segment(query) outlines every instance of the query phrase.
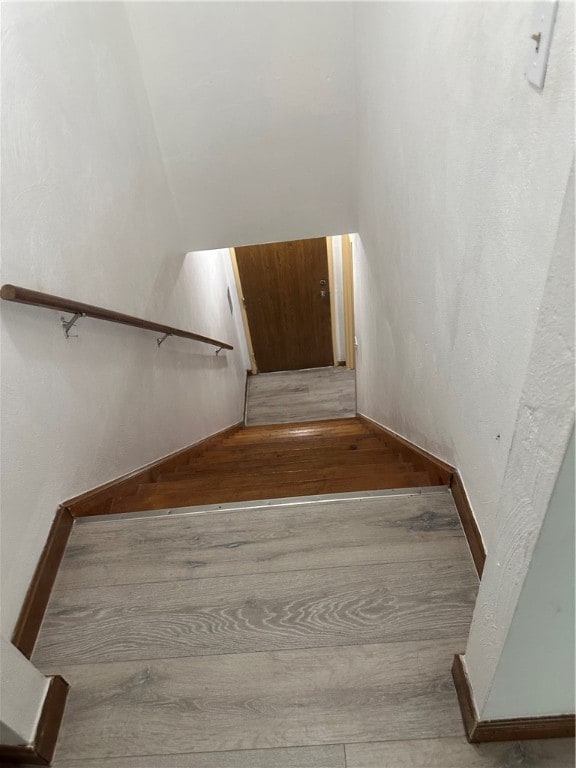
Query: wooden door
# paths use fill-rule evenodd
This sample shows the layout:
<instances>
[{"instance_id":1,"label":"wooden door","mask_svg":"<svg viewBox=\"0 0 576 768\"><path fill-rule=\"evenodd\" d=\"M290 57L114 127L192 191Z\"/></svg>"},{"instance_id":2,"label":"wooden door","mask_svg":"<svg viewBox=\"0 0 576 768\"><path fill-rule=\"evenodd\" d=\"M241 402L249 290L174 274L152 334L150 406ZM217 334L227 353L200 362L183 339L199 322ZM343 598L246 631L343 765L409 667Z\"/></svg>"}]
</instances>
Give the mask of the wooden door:
<instances>
[{"instance_id":1,"label":"wooden door","mask_svg":"<svg viewBox=\"0 0 576 768\"><path fill-rule=\"evenodd\" d=\"M256 363L259 371L264 372L301 369L333 365L331 318L326 238L310 239L235 248L238 268Z\"/></svg>"}]
</instances>

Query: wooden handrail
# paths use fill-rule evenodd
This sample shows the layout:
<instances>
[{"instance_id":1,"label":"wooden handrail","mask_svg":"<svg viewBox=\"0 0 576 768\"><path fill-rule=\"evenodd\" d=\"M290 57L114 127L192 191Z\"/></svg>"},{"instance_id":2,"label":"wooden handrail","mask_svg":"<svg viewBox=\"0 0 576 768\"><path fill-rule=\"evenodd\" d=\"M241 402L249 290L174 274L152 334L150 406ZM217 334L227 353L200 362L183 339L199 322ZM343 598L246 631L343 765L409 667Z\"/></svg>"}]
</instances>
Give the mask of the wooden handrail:
<instances>
[{"instance_id":1,"label":"wooden handrail","mask_svg":"<svg viewBox=\"0 0 576 768\"><path fill-rule=\"evenodd\" d=\"M204 336L103 308L48 294L8 284L4 284L0 290L0 297L4 300L72 313L78 315L121 324L158 332L167 335L180 337L194 340L224 349L233 350L233 345Z\"/></svg>"}]
</instances>

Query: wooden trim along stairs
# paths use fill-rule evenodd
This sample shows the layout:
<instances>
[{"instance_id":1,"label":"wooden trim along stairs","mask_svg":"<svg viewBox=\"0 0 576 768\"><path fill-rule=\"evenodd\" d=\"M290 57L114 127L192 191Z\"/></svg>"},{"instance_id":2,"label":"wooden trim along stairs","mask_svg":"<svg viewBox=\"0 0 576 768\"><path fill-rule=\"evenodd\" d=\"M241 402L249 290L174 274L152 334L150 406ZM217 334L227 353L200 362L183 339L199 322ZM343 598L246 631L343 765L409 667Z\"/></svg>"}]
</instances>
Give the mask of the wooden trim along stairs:
<instances>
[{"instance_id":1,"label":"wooden trim along stairs","mask_svg":"<svg viewBox=\"0 0 576 768\"><path fill-rule=\"evenodd\" d=\"M398 434L362 414L358 414L358 419L378 435L384 436L388 442L396 445L402 452L410 454L411 459L418 463L424 463L427 469L435 471L436 473L439 485L449 485L452 475L456 471L454 467L445 462Z\"/></svg>"},{"instance_id":2,"label":"wooden trim along stairs","mask_svg":"<svg viewBox=\"0 0 576 768\"><path fill-rule=\"evenodd\" d=\"M42 552L25 597L11 640L13 645L26 657L30 658L33 650L56 577L73 524L73 519L70 513L65 507L61 506L58 510L49 532L47 540Z\"/></svg>"},{"instance_id":3,"label":"wooden trim along stairs","mask_svg":"<svg viewBox=\"0 0 576 768\"><path fill-rule=\"evenodd\" d=\"M456 655L453 662L452 673L467 739L471 743L524 740L575 737L575 715L542 716L493 720L480 720L476 709L468 676L461 655Z\"/></svg>"},{"instance_id":4,"label":"wooden trim along stairs","mask_svg":"<svg viewBox=\"0 0 576 768\"><path fill-rule=\"evenodd\" d=\"M479 578L481 578L486 557L486 549L460 475L457 469L400 435L359 413L358 418L377 433L383 434L389 442L396 443L400 449L411 454L415 462L419 459L436 468L439 484L449 484L452 494Z\"/></svg>"},{"instance_id":5,"label":"wooden trim along stairs","mask_svg":"<svg viewBox=\"0 0 576 768\"><path fill-rule=\"evenodd\" d=\"M145 466L66 501L60 506L51 527L46 542L25 597L11 640L13 645L27 657L31 657L58 570L75 518L80 516L104 514L108 512L114 498L119 494L129 493L137 488L139 484L152 481L156 477L173 469L185 459L191 458L200 453L219 441L231 435L242 427L242 421L194 444L162 458Z\"/></svg>"},{"instance_id":6,"label":"wooden trim along stairs","mask_svg":"<svg viewBox=\"0 0 576 768\"><path fill-rule=\"evenodd\" d=\"M69 690L69 684L60 676L55 676L51 678L49 686L36 729L36 733L32 744L19 746L7 745L0 745L0 765L50 765L54 753Z\"/></svg>"},{"instance_id":7,"label":"wooden trim along stairs","mask_svg":"<svg viewBox=\"0 0 576 768\"><path fill-rule=\"evenodd\" d=\"M455 471L452 476L450 485L452 494L460 519L479 578L481 579L486 558L486 551L484 543L474 515L459 472Z\"/></svg>"},{"instance_id":8,"label":"wooden trim along stairs","mask_svg":"<svg viewBox=\"0 0 576 768\"><path fill-rule=\"evenodd\" d=\"M137 488L140 484L154 482L159 475L169 472L184 461L188 460L210 448L214 444L232 435L243 427L243 422L238 422L232 426L211 435L199 442L179 450L129 473L63 502L63 506L75 517L90 515L99 515L108 513L113 499L119 495L127 495Z\"/></svg>"}]
</instances>

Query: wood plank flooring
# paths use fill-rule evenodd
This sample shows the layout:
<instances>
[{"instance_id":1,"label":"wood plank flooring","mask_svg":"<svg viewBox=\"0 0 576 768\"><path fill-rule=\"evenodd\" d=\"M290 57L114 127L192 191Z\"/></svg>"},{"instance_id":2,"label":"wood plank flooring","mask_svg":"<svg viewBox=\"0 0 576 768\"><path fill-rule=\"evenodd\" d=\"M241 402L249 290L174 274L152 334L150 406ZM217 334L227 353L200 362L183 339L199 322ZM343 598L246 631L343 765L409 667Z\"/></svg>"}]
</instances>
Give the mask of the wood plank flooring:
<instances>
[{"instance_id":1,"label":"wood plank flooring","mask_svg":"<svg viewBox=\"0 0 576 768\"><path fill-rule=\"evenodd\" d=\"M287 371L260 374L249 377L247 395L246 424L251 425L282 423L351 417L356 416L355 372L340 366L296 371Z\"/></svg>"},{"instance_id":2,"label":"wood plank flooring","mask_svg":"<svg viewBox=\"0 0 576 768\"><path fill-rule=\"evenodd\" d=\"M54 601L76 588L168 581L284 571L413 561L440 560L451 562L468 557L468 548L448 490L441 492L341 501L337 503L275 507L183 516L174 524L174 517L144 518L137 521L108 519L100 522L82 520L74 527L57 577Z\"/></svg>"},{"instance_id":3,"label":"wood plank flooring","mask_svg":"<svg viewBox=\"0 0 576 768\"><path fill-rule=\"evenodd\" d=\"M35 657L38 663L79 663L249 652L465 636L470 623L477 583L466 559L453 562L429 561L420 563L417 570L412 562L298 571L261 574L69 590L52 601Z\"/></svg>"},{"instance_id":4,"label":"wood plank flooring","mask_svg":"<svg viewBox=\"0 0 576 768\"><path fill-rule=\"evenodd\" d=\"M468 744L464 737L446 737L438 739L421 739L409 741L376 742L296 748L250 750L172 755L168 756L158 755L106 759L106 768L523 768L574 768L574 746L572 740L566 739L474 745ZM100 768L102 761L89 759L80 761L61 761L57 764L68 768Z\"/></svg>"},{"instance_id":5,"label":"wood plank flooring","mask_svg":"<svg viewBox=\"0 0 576 768\"><path fill-rule=\"evenodd\" d=\"M469 745L464 738L425 739L396 742L369 743L346 745L347 768L513 768L517 767L534 768L571 768L575 765L574 756L574 743L573 739L537 740L520 743L511 742L476 745Z\"/></svg>"},{"instance_id":6,"label":"wood plank flooring","mask_svg":"<svg viewBox=\"0 0 576 768\"><path fill-rule=\"evenodd\" d=\"M323 746L217 752L169 755L157 755L119 758L106 758L105 768L346 768L343 744ZM68 768L104 768L101 759L79 761L61 761L57 764Z\"/></svg>"},{"instance_id":7,"label":"wood plank flooring","mask_svg":"<svg viewBox=\"0 0 576 768\"><path fill-rule=\"evenodd\" d=\"M57 768L322 768L509 768L513 765L573 767L566 743L470 746L465 741L450 671L453 653L464 651L477 585L475 572L448 489L375 498L119 520L83 520L75 525L32 660L45 674L62 674L72 686L54 764Z\"/></svg>"},{"instance_id":8,"label":"wood plank flooring","mask_svg":"<svg viewBox=\"0 0 576 768\"><path fill-rule=\"evenodd\" d=\"M455 642L464 643L464 637L442 642L396 643L285 651L79 665L57 665L71 686L70 703L59 740L58 753L87 757L153 754L161 743L164 754L267 748L460 735L461 729L458 706L451 682L449 659Z\"/></svg>"}]
</instances>

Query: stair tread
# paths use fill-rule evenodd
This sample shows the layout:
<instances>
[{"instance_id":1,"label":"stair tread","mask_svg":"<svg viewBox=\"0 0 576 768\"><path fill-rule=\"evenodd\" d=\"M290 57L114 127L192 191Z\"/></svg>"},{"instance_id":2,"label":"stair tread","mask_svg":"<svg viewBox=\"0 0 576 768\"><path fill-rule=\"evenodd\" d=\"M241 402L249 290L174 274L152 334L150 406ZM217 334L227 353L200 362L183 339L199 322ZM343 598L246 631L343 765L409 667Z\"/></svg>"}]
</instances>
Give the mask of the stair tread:
<instances>
[{"instance_id":1,"label":"stair tread","mask_svg":"<svg viewBox=\"0 0 576 768\"><path fill-rule=\"evenodd\" d=\"M258 447L249 450L244 448L231 448L216 450L198 457L193 457L188 461L179 465L182 467L201 462L206 464L229 461L240 456L245 459L254 459L273 460L285 457L288 459L292 457L296 458L333 457L342 460L353 454L374 453L390 456L394 456L398 453L390 449L370 443L352 443L340 446L335 446L330 444L322 445L304 445L272 448L266 447Z\"/></svg>"},{"instance_id":2,"label":"stair tread","mask_svg":"<svg viewBox=\"0 0 576 768\"><path fill-rule=\"evenodd\" d=\"M202 454L200 458L205 458L227 454L233 454L240 449L248 454L257 453L267 454L276 452L333 450L338 452L352 450L358 450L362 448L382 449L391 451L391 448L372 436L362 436L364 437L344 440L318 439L311 441L303 440L279 441L269 443L261 441L253 445L235 444L223 444L216 446ZM197 458L192 456L190 460Z\"/></svg>"},{"instance_id":3,"label":"stair tread","mask_svg":"<svg viewBox=\"0 0 576 768\"><path fill-rule=\"evenodd\" d=\"M354 417L345 417L347 418L304 421L294 422L283 422L270 424L252 425L246 425L238 432L242 434L257 433L265 433L286 432L305 429L309 431L316 430L323 432L333 431L334 432L351 429L362 430L370 430L370 426Z\"/></svg>"},{"instance_id":4,"label":"stair tread","mask_svg":"<svg viewBox=\"0 0 576 768\"><path fill-rule=\"evenodd\" d=\"M327 439L334 440L345 439L356 436L360 437L365 436L374 437L374 433L367 429L363 428L350 428L335 430L326 430L309 427L304 427L297 429L284 429L271 432L260 432L255 428L247 427L245 431L240 431L228 437L223 439L222 444L256 443L309 439Z\"/></svg>"},{"instance_id":5,"label":"stair tread","mask_svg":"<svg viewBox=\"0 0 576 768\"><path fill-rule=\"evenodd\" d=\"M205 478L200 477L193 479L187 478L182 480L145 483L139 485L137 493L141 494L141 490L159 486L166 492L189 489L218 488L270 487L287 482L294 484L303 482L339 480L342 476L342 470L338 469L334 471L326 472L319 470L295 470L285 474L285 481L281 475L274 474L266 475L261 473L248 475L237 473L222 477L209 476ZM354 473L354 481L388 478L397 475L403 476L416 471L408 466L395 466L384 470L379 467L371 467Z\"/></svg>"},{"instance_id":6,"label":"stair tread","mask_svg":"<svg viewBox=\"0 0 576 768\"><path fill-rule=\"evenodd\" d=\"M180 475L176 477L162 477L155 482L160 482L165 486L174 486L187 484L191 486L201 486L218 481L220 487L233 485L244 486L250 484L258 484L278 482L278 478L286 477L291 480L305 479L310 477L320 479L338 478L342 476L343 466L319 467L312 467L305 465L289 467L283 467L278 469L263 467L257 472L247 472L242 469L224 475L220 472L196 472L192 474ZM376 462L354 465L354 475L359 476L368 476L372 474L387 476L393 473L400 473L413 472L414 468L408 463L398 462L392 463ZM145 483L146 487L157 483Z\"/></svg>"},{"instance_id":7,"label":"stair tread","mask_svg":"<svg viewBox=\"0 0 576 768\"><path fill-rule=\"evenodd\" d=\"M405 463L400 459L395 457L388 453L372 451L352 451L344 457L340 455L305 455L301 453L289 456L282 455L264 458L256 458L242 459L237 456L224 457L221 461L204 461L194 462L163 473L159 477L172 476L176 479L188 475L224 472L228 470L236 471L241 467L244 473L251 474L255 470L267 470L279 472L291 468L326 468L354 466L365 464L373 464L384 465L396 462Z\"/></svg>"}]
</instances>

